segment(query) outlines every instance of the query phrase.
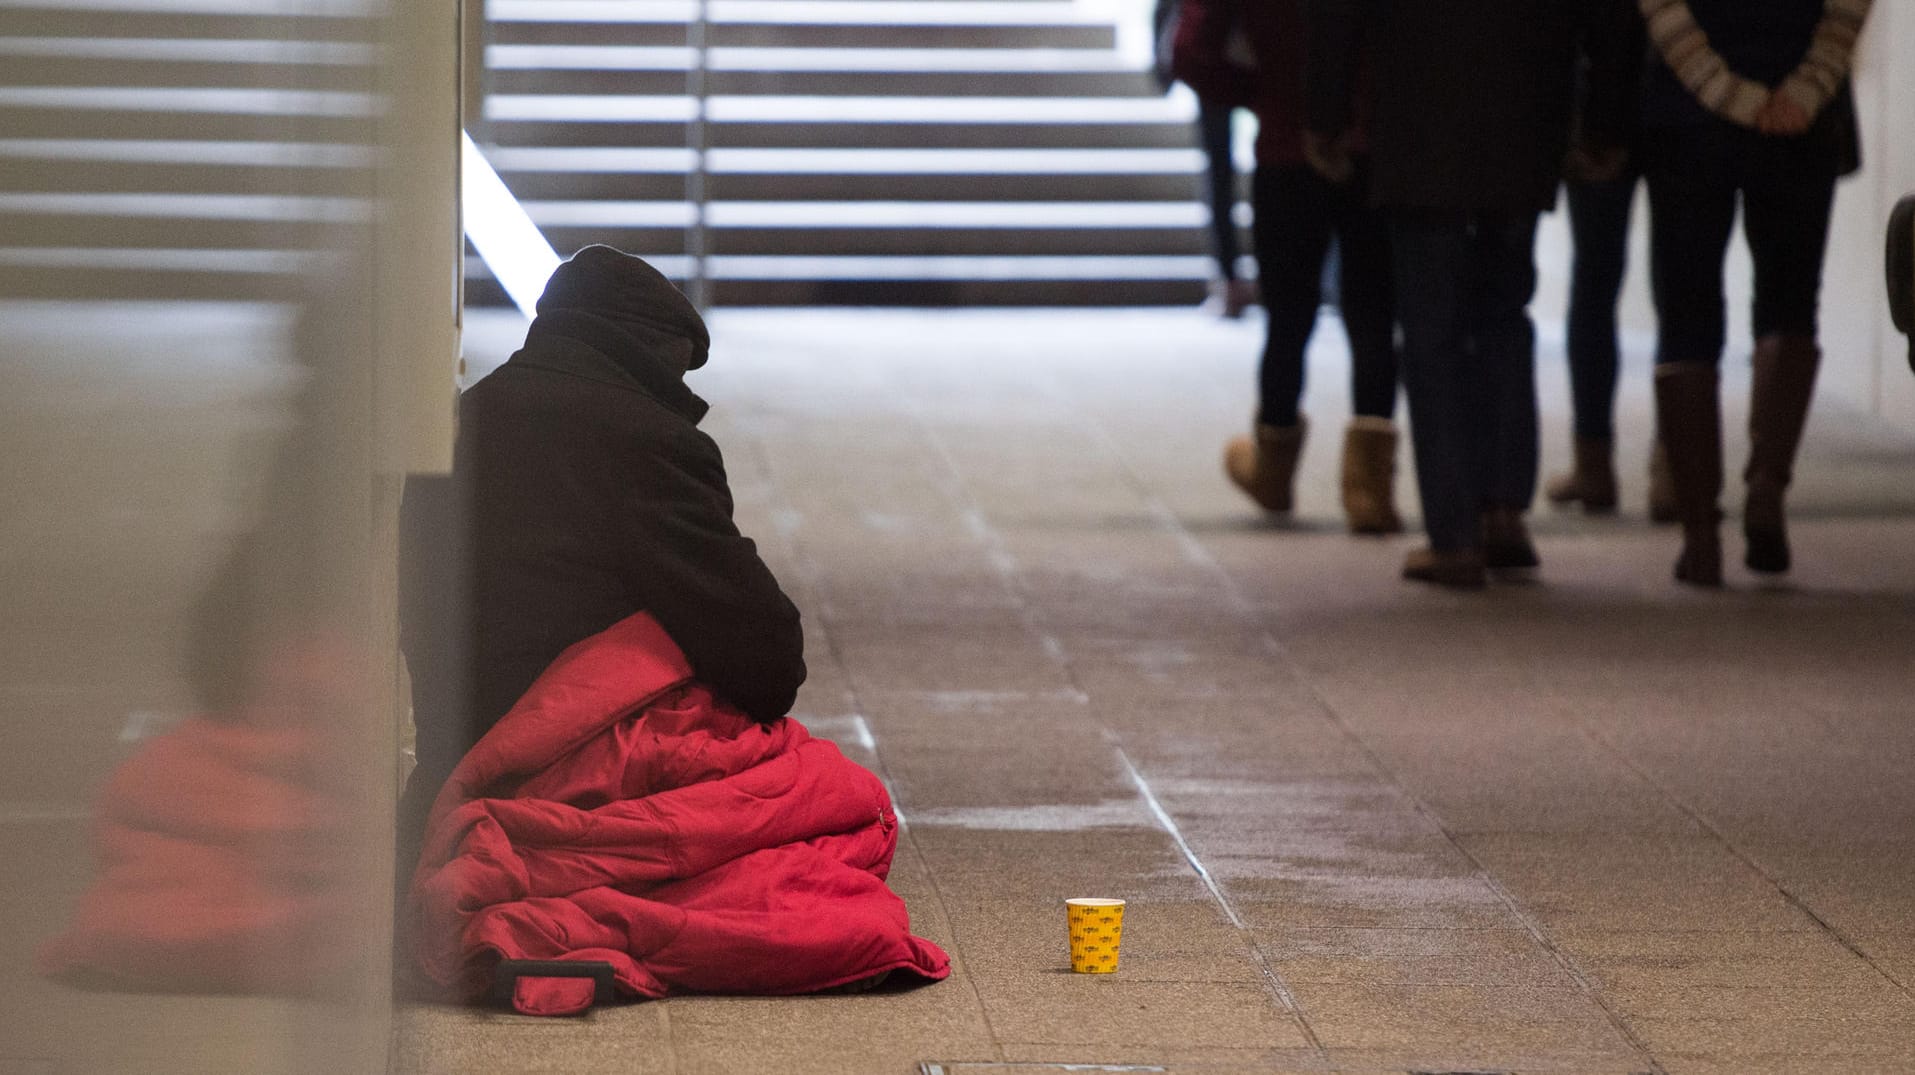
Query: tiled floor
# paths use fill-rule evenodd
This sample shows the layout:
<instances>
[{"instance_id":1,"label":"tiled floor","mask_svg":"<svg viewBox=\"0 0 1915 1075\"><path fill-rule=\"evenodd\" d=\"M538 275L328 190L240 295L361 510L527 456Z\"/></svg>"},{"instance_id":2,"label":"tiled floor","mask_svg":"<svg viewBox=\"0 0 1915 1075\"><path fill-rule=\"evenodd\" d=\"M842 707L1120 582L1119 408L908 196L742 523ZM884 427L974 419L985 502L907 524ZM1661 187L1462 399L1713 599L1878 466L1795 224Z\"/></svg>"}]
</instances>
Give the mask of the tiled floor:
<instances>
[{"instance_id":1,"label":"tiled floor","mask_svg":"<svg viewBox=\"0 0 1915 1075\"><path fill-rule=\"evenodd\" d=\"M395 1015L393 1071L857 1075L1121 1070L1226 1073L1546 1072L1567 1075L1904 1075L1915 1070L1915 663L1915 437L1824 401L1813 420L1796 499L1798 570L1790 583L1687 593L1666 580L1674 538L1641 521L1645 380L1635 351L1624 385L1626 514L1610 521L1539 511L1540 582L1465 595L1410 588L1395 576L1407 539L1352 540L1335 510L1336 437L1344 405L1333 330L1316 357L1300 514L1285 527L1258 520L1219 475L1219 446L1247 417L1257 329L1184 312L725 312L714 317L715 359L692 380L716 405L707 424L726 451L741 519L806 613L811 673L798 716L887 779L908 821L893 877L920 930L953 951L957 973L928 989L857 997L672 999L559 1022L426 1006ZM77 992L35 977L26 960L87 882L86 825L98 781L146 727L193 704L180 681L181 622L236 527L238 488L285 417L284 323L257 310L137 316L89 328L98 352L78 348L71 314L41 310L41 334L3 354L7 608L1 763L0 1073L374 1071L349 1053L386 1021L355 1002ZM1061 899L1089 893L1130 899L1122 972L1105 980L1067 972ZM1550 465L1563 450L1561 357L1546 341L1542 374ZM502 357L523 324L483 315L471 323L474 368ZM1731 416L1747 388L1731 370Z\"/></svg>"},{"instance_id":2,"label":"tiled floor","mask_svg":"<svg viewBox=\"0 0 1915 1075\"><path fill-rule=\"evenodd\" d=\"M674 999L560 1024L426 1008L401 1012L396 1047L403 1071L911 1072L927 1061L949 1072L1112 1070L1199 1072L1906 1073L1915 1069L1915 657L1915 438L1826 404L1814 420L1796 499L1799 570L1782 586L1736 576L1720 595L1681 591L1667 580L1674 538L1642 522L1639 448L1625 455L1625 515L1605 522L1539 511L1540 581L1476 594L1431 593L1395 579L1405 540L1354 540L1340 532L1332 484L1343 399L1334 338L1319 346L1300 514L1286 527L1258 520L1220 479L1218 448L1246 416L1256 329L1180 313L733 313L715 316L714 360L692 380L716 405L707 423L727 455L741 520L805 611L812 673L797 714L888 779L908 822L894 877L920 931L951 948L959 969L948 982L909 993L800 1000ZM1123 971L1108 980L1067 973L1060 900L1079 894L1129 899ZM1556 463L1562 434L1560 357L1544 343L1547 452ZM502 357L519 325L477 321L474 362ZM1647 389L1631 355L1624 429L1642 443Z\"/></svg>"}]
</instances>

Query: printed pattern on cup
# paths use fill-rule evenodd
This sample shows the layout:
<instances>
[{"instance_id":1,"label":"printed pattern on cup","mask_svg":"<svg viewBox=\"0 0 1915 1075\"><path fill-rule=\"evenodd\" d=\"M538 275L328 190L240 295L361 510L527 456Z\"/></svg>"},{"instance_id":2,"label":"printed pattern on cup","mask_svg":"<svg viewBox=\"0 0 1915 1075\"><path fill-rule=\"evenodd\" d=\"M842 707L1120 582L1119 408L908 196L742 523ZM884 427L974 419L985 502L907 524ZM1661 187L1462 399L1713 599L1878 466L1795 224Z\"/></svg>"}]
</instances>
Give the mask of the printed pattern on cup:
<instances>
[{"instance_id":1,"label":"printed pattern on cup","mask_svg":"<svg viewBox=\"0 0 1915 1075\"><path fill-rule=\"evenodd\" d=\"M1117 970L1122 936L1123 906L1096 907L1098 906L1068 906L1072 970L1079 973L1112 973Z\"/></svg>"}]
</instances>

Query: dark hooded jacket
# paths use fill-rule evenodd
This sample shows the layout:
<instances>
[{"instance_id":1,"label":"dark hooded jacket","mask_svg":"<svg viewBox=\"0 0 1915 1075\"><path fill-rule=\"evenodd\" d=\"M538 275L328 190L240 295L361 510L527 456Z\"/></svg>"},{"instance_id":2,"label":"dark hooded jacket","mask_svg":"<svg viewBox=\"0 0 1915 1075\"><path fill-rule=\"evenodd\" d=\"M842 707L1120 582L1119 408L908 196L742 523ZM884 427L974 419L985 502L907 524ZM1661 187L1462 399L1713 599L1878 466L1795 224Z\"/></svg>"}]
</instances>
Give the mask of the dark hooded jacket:
<instances>
[{"instance_id":1,"label":"dark hooded jacket","mask_svg":"<svg viewBox=\"0 0 1915 1075\"><path fill-rule=\"evenodd\" d=\"M1383 206L1443 209L1541 211L1553 206L1572 124L1579 70L1584 82L1580 113L1584 134L1594 142L1618 145L1625 141L1627 102L1635 91L1640 55L1633 0L1305 0L1309 29L1308 124L1317 133L1333 137L1351 128L1359 57L1367 55L1374 67L1374 106L1368 131L1372 153L1374 199Z\"/></svg>"},{"instance_id":2,"label":"dark hooded jacket","mask_svg":"<svg viewBox=\"0 0 1915 1075\"><path fill-rule=\"evenodd\" d=\"M799 613L732 518L733 504L718 446L695 426L708 408L683 382L683 372L705 364L710 337L696 309L664 276L639 259L599 245L582 250L551 277L522 350L462 396L452 481L439 487L420 482L408 487L404 539L412 562L402 589L402 638L413 678L420 768L430 793L479 737L504 715L561 651L641 611L651 614L685 653L697 678L758 722L770 722L786 714L805 675Z\"/></svg>"}]
</instances>

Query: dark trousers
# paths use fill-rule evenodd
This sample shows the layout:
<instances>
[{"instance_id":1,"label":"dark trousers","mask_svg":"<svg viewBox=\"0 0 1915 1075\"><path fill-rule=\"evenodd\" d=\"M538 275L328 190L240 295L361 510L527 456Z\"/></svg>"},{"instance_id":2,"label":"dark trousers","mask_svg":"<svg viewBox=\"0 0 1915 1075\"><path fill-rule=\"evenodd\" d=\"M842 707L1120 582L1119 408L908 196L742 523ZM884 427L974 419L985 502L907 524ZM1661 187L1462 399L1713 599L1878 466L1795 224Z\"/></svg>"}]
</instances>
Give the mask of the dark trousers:
<instances>
[{"instance_id":1,"label":"dark trousers","mask_svg":"<svg viewBox=\"0 0 1915 1075\"><path fill-rule=\"evenodd\" d=\"M1236 280L1240 248L1234 211L1237 200L1237 179L1232 153L1231 130L1232 108L1203 103L1200 99L1198 124L1202 150L1206 158L1206 199L1209 207L1212 248L1222 280Z\"/></svg>"},{"instance_id":2,"label":"dark trousers","mask_svg":"<svg viewBox=\"0 0 1915 1075\"><path fill-rule=\"evenodd\" d=\"M1819 295L1833 200L1835 169L1807 139L1770 138L1722 124L1651 130L1647 141L1646 162L1651 208L1652 287L1659 320L1657 362L1719 362L1726 341L1723 260L1735 223L1739 201L1754 266L1753 334L1758 338L1775 334L1816 336Z\"/></svg>"},{"instance_id":3,"label":"dark trousers","mask_svg":"<svg viewBox=\"0 0 1915 1075\"><path fill-rule=\"evenodd\" d=\"M1567 321L1567 352L1575 437L1586 440L1611 441L1614 435L1613 410L1620 363L1616 310L1627 267L1629 228L1638 176L1633 173L1605 183L1567 183L1567 205L1573 245L1573 257Z\"/></svg>"},{"instance_id":4,"label":"dark trousers","mask_svg":"<svg viewBox=\"0 0 1915 1075\"><path fill-rule=\"evenodd\" d=\"M1389 214L1398 314L1403 332L1402 368L1425 525L1433 548L1446 552L1480 546L1480 516L1485 507L1528 508L1535 487L1538 456L1533 327L1526 310L1535 286L1533 250L1536 212L1397 209Z\"/></svg>"},{"instance_id":5,"label":"dark trousers","mask_svg":"<svg viewBox=\"0 0 1915 1075\"><path fill-rule=\"evenodd\" d=\"M1322 301L1324 268L1333 235L1340 249L1338 291L1342 318L1351 353L1352 414L1391 418L1396 404L1397 366L1388 228L1380 212L1367 205L1368 181L1363 174L1340 186L1327 181L1305 165L1260 168L1253 178L1254 238L1263 303L1267 311L1265 344L1260 369L1260 423L1278 426L1296 425L1305 378L1306 353Z\"/></svg>"}]
</instances>

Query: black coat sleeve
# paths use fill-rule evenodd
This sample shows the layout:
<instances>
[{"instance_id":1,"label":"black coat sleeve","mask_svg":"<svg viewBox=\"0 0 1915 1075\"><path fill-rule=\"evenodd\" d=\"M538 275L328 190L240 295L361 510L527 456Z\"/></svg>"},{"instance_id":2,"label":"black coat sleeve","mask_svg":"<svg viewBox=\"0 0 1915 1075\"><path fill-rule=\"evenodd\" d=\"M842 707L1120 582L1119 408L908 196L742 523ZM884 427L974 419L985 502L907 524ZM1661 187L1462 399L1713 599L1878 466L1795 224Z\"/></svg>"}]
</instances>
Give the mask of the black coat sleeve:
<instances>
[{"instance_id":1,"label":"black coat sleeve","mask_svg":"<svg viewBox=\"0 0 1915 1075\"><path fill-rule=\"evenodd\" d=\"M629 579L637 604L655 617L689 658L697 678L756 720L767 723L787 714L806 675L799 613L759 556L755 544L736 529L720 451L709 437L689 427L671 434L641 461L642 487L619 497L614 527L631 547Z\"/></svg>"},{"instance_id":2,"label":"black coat sleeve","mask_svg":"<svg viewBox=\"0 0 1915 1075\"><path fill-rule=\"evenodd\" d=\"M1368 26L1372 0L1305 0L1308 42L1305 76L1307 129L1329 138L1344 134L1354 121L1354 105L1362 45Z\"/></svg>"}]
</instances>

